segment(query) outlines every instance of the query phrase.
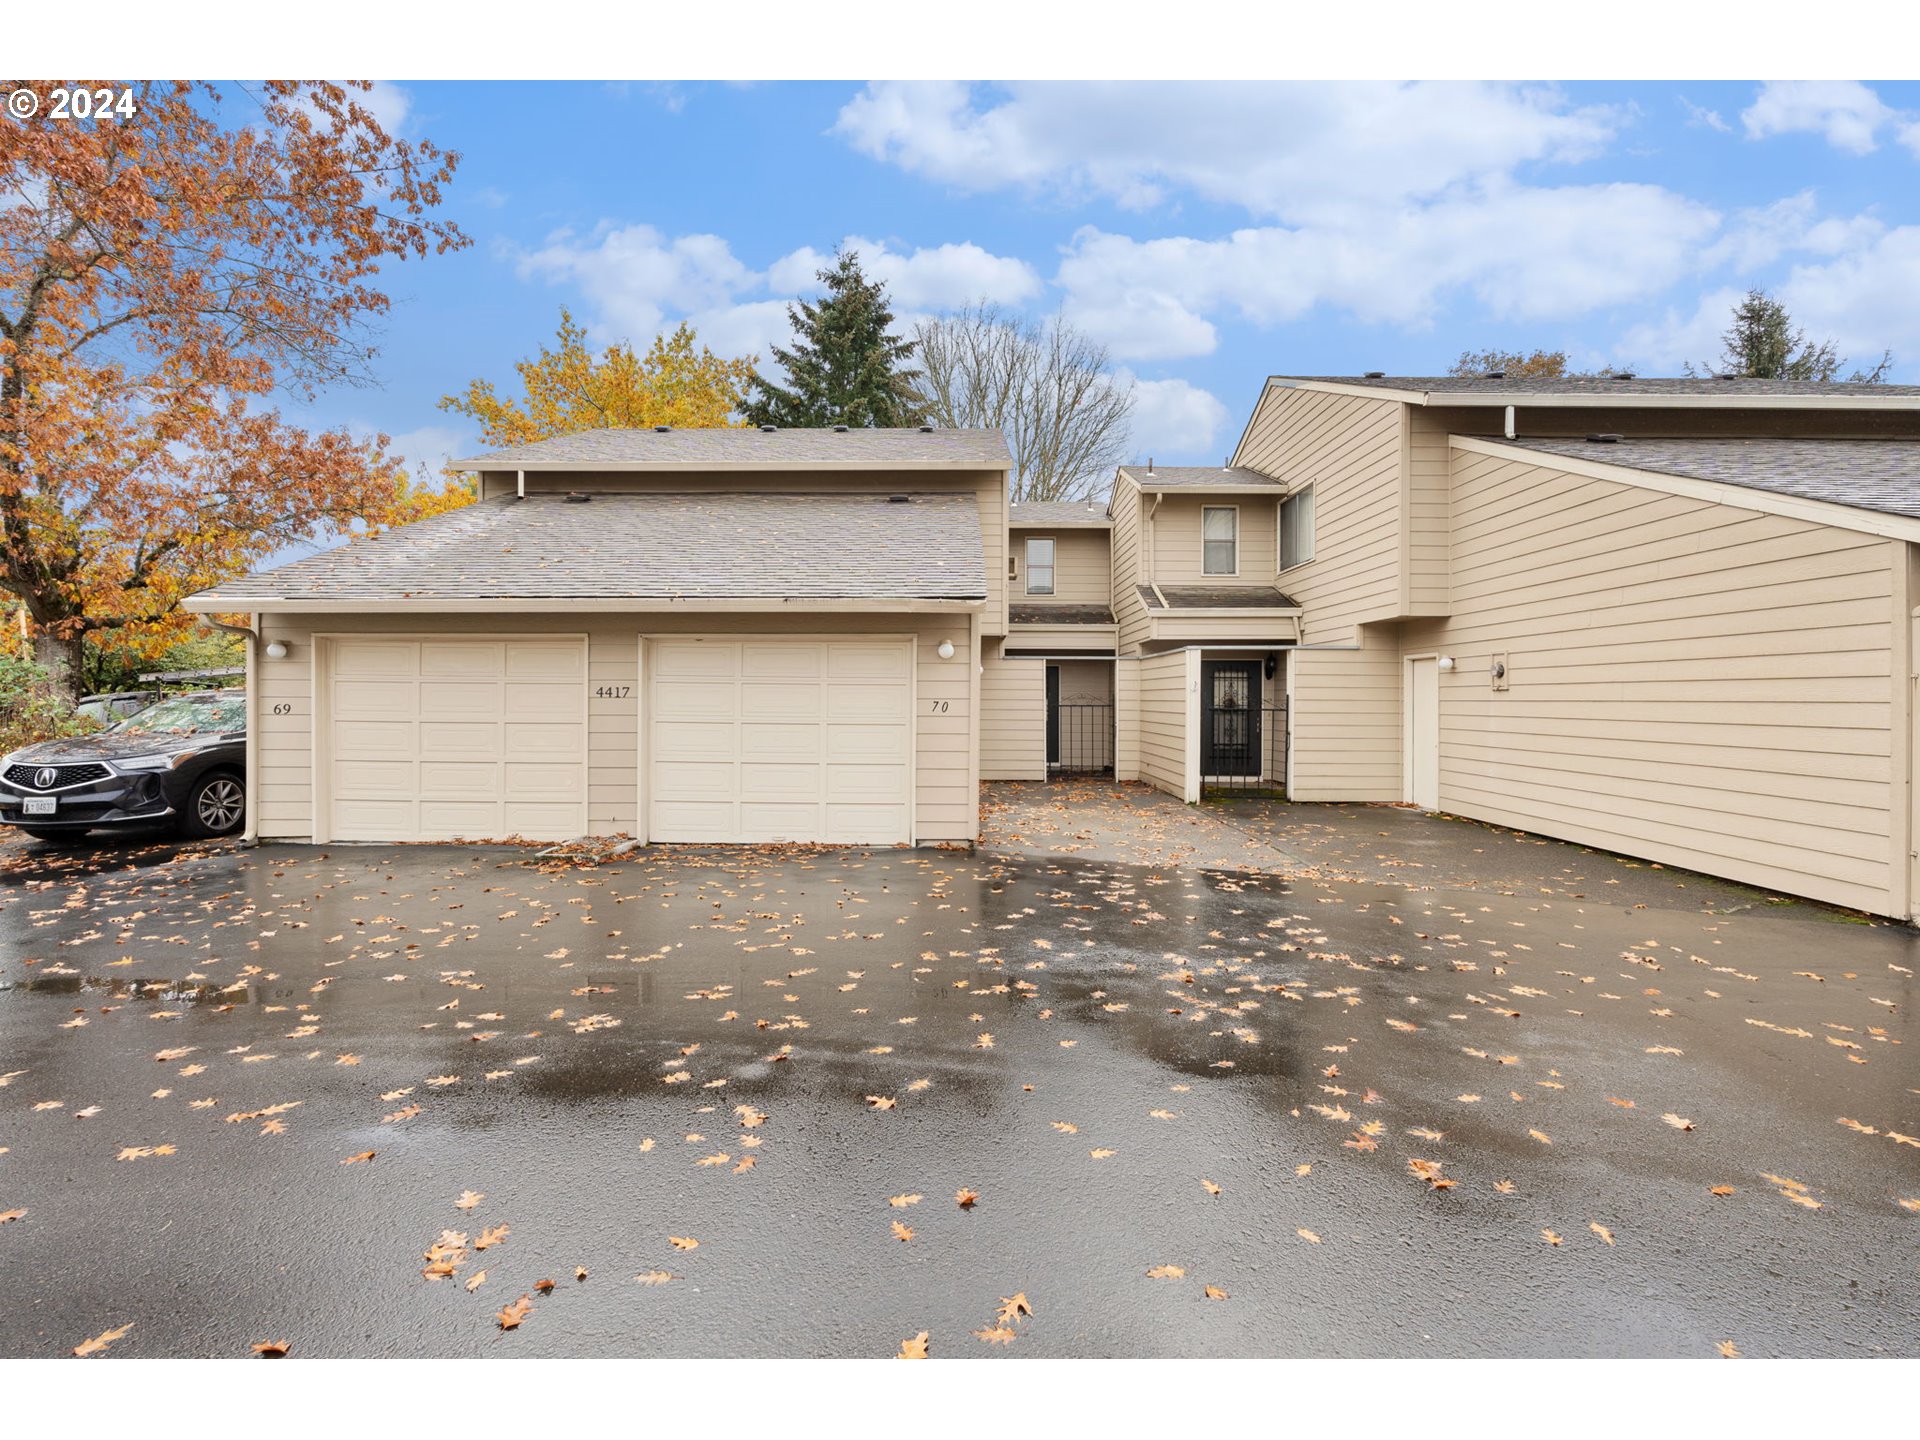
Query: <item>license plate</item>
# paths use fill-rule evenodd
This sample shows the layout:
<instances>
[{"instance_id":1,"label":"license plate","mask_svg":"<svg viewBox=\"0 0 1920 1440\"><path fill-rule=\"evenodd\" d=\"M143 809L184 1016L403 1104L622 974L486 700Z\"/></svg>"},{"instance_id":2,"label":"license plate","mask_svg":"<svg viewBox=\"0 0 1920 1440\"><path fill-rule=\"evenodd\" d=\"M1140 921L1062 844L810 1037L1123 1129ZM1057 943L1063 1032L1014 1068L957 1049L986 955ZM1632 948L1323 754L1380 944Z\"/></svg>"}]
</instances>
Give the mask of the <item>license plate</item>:
<instances>
[{"instance_id":1,"label":"license plate","mask_svg":"<svg viewBox=\"0 0 1920 1440\"><path fill-rule=\"evenodd\" d=\"M23 803L23 812L28 815L51 815L57 812L57 797L25 797Z\"/></svg>"}]
</instances>

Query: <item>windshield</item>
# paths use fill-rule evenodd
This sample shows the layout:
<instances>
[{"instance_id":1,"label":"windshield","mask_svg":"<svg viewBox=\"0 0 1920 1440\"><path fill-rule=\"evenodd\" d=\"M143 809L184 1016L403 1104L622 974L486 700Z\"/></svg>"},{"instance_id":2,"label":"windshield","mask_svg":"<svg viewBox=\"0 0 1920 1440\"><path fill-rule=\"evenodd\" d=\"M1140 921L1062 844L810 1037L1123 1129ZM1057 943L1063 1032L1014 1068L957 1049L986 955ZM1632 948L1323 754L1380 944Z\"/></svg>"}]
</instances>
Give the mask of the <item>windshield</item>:
<instances>
[{"instance_id":1,"label":"windshield","mask_svg":"<svg viewBox=\"0 0 1920 1440\"><path fill-rule=\"evenodd\" d=\"M191 734L205 732L235 732L245 729L245 694L230 694L180 696L163 700L111 726L109 732L119 734Z\"/></svg>"}]
</instances>

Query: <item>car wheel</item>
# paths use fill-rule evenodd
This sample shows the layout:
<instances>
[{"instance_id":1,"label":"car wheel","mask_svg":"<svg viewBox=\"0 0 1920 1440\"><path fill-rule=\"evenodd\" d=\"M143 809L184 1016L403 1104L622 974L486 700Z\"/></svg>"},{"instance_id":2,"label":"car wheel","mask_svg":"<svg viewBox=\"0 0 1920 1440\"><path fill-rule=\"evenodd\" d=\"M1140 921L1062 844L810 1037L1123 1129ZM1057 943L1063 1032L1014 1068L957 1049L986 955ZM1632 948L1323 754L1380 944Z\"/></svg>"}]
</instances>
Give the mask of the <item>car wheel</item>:
<instances>
[{"instance_id":1,"label":"car wheel","mask_svg":"<svg viewBox=\"0 0 1920 1440\"><path fill-rule=\"evenodd\" d=\"M40 828L20 827L23 834L34 840L55 845L71 845L83 842L86 838L88 832L84 830L62 829L56 830Z\"/></svg>"},{"instance_id":2,"label":"car wheel","mask_svg":"<svg viewBox=\"0 0 1920 1440\"><path fill-rule=\"evenodd\" d=\"M192 838L208 838L231 834L239 830L245 822L245 790L243 781L235 774L215 772L204 777L194 785L188 797L181 825L182 832Z\"/></svg>"}]
</instances>

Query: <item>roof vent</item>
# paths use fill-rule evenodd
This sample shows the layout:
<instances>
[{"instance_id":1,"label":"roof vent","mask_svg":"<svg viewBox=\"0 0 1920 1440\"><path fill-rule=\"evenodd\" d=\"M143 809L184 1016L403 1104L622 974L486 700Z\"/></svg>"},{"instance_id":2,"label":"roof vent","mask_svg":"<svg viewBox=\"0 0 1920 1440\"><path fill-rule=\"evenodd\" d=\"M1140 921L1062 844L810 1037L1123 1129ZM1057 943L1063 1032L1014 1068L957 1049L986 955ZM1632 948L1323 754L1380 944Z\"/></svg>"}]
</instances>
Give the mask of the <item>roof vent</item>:
<instances>
[{"instance_id":1,"label":"roof vent","mask_svg":"<svg viewBox=\"0 0 1920 1440\"><path fill-rule=\"evenodd\" d=\"M1612 378L1618 380L1633 380L1638 378L1634 371L1627 369L1613 372Z\"/></svg>"},{"instance_id":2,"label":"roof vent","mask_svg":"<svg viewBox=\"0 0 1920 1440\"><path fill-rule=\"evenodd\" d=\"M1714 378L1721 381L1732 381L1747 379L1745 375L1729 373L1723 373L1715 376Z\"/></svg>"},{"instance_id":3,"label":"roof vent","mask_svg":"<svg viewBox=\"0 0 1920 1440\"><path fill-rule=\"evenodd\" d=\"M655 433L665 434L670 432L672 427L665 424L658 424L653 427Z\"/></svg>"},{"instance_id":4,"label":"roof vent","mask_svg":"<svg viewBox=\"0 0 1920 1440\"><path fill-rule=\"evenodd\" d=\"M772 424L762 424L759 428L762 433L775 433L779 427Z\"/></svg>"},{"instance_id":5,"label":"roof vent","mask_svg":"<svg viewBox=\"0 0 1920 1440\"><path fill-rule=\"evenodd\" d=\"M1593 433L1586 437L1588 443L1603 444L1616 444L1622 441L1623 435L1619 433Z\"/></svg>"},{"instance_id":6,"label":"roof vent","mask_svg":"<svg viewBox=\"0 0 1920 1440\"><path fill-rule=\"evenodd\" d=\"M580 491L569 491L564 498L565 503L581 504L590 502L592 497L589 493Z\"/></svg>"},{"instance_id":7,"label":"roof vent","mask_svg":"<svg viewBox=\"0 0 1920 1440\"><path fill-rule=\"evenodd\" d=\"M911 497L905 494L893 494L888 496L888 502L892 504L904 504L911 503Z\"/></svg>"},{"instance_id":8,"label":"roof vent","mask_svg":"<svg viewBox=\"0 0 1920 1440\"><path fill-rule=\"evenodd\" d=\"M836 424L833 428L835 433L847 433L851 427L845 424Z\"/></svg>"},{"instance_id":9,"label":"roof vent","mask_svg":"<svg viewBox=\"0 0 1920 1440\"><path fill-rule=\"evenodd\" d=\"M920 433L933 433L936 427L931 424L923 424L918 427Z\"/></svg>"},{"instance_id":10,"label":"roof vent","mask_svg":"<svg viewBox=\"0 0 1920 1440\"><path fill-rule=\"evenodd\" d=\"M1363 378L1370 379L1380 379L1385 377L1385 372L1378 370L1371 370L1364 373Z\"/></svg>"},{"instance_id":11,"label":"roof vent","mask_svg":"<svg viewBox=\"0 0 1920 1440\"><path fill-rule=\"evenodd\" d=\"M1506 372L1503 368L1496 370L1490 370L1485 372L1484 378L1492 380L1504 380L1506 377Z\"/></svg>"},{"instance_id":12,"label":"roof vent","mask_svg":"<svg viewBox=\"0 0 1920 1440\"><path fill-rule=\"evenodd\" d=\"M1153 457L1150 456L1146 468L1146 473L1152 475L1155 471L1155 463Z\"/></svg>"}]
</instances>

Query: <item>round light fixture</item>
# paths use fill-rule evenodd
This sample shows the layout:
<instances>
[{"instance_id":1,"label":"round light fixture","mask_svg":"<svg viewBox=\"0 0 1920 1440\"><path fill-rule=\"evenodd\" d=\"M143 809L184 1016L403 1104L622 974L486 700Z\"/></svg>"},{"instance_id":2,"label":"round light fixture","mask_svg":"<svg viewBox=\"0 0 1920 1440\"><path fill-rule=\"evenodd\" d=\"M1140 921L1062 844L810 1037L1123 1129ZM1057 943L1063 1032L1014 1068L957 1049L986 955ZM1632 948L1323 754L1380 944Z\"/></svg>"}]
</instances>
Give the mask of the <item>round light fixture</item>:
<instances>
[{"instance_id":1,"label":"round light fixture","mask_svg":"<svg viewBox=\"0 0 1920 1440\"><path fill-rule=\"evenodd\" d=\"M266 646L266 653L268 657L275 659L285 659L289 652L289 647L282 641L273 641Z\"/></svg>"},{"instance_id":2,"label":"round light fixture","mask_svg":"<svg viewBox=\"0 0 1920 1440\"><path fill-rule=\"evenodd\" d=\"M1438 659L1438 669L1443 672L1451 672L1455 667L1455 660L1449 656L1443 656Z\"/></svg>"},{"instance_id":3,"label":"round light fixture","mask_svg":"<svg viewBox=\"0 0 1920 1440\"><path fill-rule=\"evenodd\" d=\"M937 648L937 653L942 660L951 659L955 653L955 648L951 640L942 640Z\"/></svg>"}]
</instances>

